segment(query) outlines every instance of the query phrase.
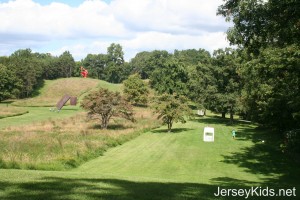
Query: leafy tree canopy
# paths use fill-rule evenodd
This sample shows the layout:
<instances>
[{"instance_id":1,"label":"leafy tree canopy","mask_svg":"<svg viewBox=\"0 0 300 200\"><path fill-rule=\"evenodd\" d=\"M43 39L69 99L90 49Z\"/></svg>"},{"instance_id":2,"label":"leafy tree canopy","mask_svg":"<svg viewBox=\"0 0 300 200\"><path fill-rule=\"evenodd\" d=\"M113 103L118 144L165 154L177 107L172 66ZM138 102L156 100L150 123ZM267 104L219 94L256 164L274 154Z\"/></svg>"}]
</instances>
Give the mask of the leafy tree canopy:
<instances>
[{"instance_id":1,"label":"leafy tree canopy","mask_svg":"<svg viewBox=\"0 0 300 200\"><path fill-rule=\"evenodd\" d=\"M188 99L185 97L180 95L172 94L164 94L156 98L153 106L155 114L156 113L158 113L158 118L163 120L164 121L162 122L168 126L168 132L171 132L172 127L174 122L178 122L185 123L186 121L186 117L188 117L192 116L192 110L189 108L188 103Z\"/></svg>"},{"instance_id":2,"label":"leafy tree canopy","mask_svg":"<svg viewBox=\"0 0 300 200\"><path fill-rule=\"evenodd\" d=\"M234 27L230 28L227 33L227 36L231 44L236 44L247 48L253 52L257 52L261 47L265 47L269 45L282 47L283 46L293 44L300 44L300 4L299 0L229 0L225 0L225 3L218 8L218 14L224 16L228 21L232 21L234 23Z\"/></svg>"},{"instance_id":3,"label":"leafy tree canopy","mask_svg":"<svg viewBox=\"0 0 300 200\"><path fill-rule=\"evenodd\" d=\"M91 117L96 117L100 119L101 123L101 128L103 129L107 129L108 125L109 122L112 117L121 117L129 120L134 121L134 118L133 109L130 103L127 102L124 97L121 96L119 92L112 92L107 89L105 89L101 88L100 90L93 92L92 92L84 98L81 104L81 107L88 111L88 116Z\"/></svg>"},{"instance_id":4,"label":"leafy tree canopy","mask_svg":"<svg viewBox=\"0 0 300 200\"><path fill-rule=\"evenodd\" d=\"M126 97L132 104L139 105L146 105L148 101L149 90L147 84L141 78L139 74L135 74L130 76L129 77L129 78L123 82L124 86L124 93Z\"/></svg>"},{"instance_id":5,"label":"leafy tree canopy","mask_svg":"<svg viewBox=\"0 0 300 200\"><path fill-rule=\"evenodd\" d=\"M5 65L0 64L0 102L9 98L13 98L15 97L19 94L21 87L20 81L11 70L4 66Z\"/></svg>"}]
</instances>

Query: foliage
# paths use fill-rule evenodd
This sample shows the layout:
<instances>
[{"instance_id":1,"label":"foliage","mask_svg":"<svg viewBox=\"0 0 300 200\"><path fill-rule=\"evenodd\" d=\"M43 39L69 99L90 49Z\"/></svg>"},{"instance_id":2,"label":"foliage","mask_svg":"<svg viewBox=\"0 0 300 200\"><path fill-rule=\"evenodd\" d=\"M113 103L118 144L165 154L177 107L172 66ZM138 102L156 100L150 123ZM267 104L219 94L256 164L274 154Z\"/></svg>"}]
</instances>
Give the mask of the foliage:
<instances>
[{"instance_id":1,"label":"foliage","mask_svg":"<svg viewBox=\"0 0 300 200\"><path fill-rule=\"evenodd\" d=\"M12 70L16 75L18 79L20 79L22 87L21 90L20 97L29 97L37 86L41 83L42 79L43 70L42 67L40 60L32 53L30 49L27 49L23 50L19 50L13 53L9 58L9 64L8 68Z\"/></svg>"},{"instance_id":2,"label":"foliage","mask_svg":"<svg viewBox=\"0 0 300 200\"><path fill-rule=\"evenodd\" d=\"M174 58L169 58L158 68L155 69L152 74L150 78L150 83L151 87L155 89L159 94L165 93L172 94L176 93L178 94L185 95L189 92L187 90L188 74L182 63L178 62L178 60Z\"/></svg>"},{"instance_id":3,"label":"foliage","mask_svg":"<svg viewBox=\"0 0 300 200\"><path fill-rule=\"evenodd\" d=\"M132 104L137 105L146 105L148 101L149 90L147 84L141 79L140 75L136 74L129 76L129 78L123 82L124 88L124 90L123 90L127 100L131 102Z\"/></svg>"},{"instance_id":4,"label":"foliage","mask_svg":"<svg viewBox=\"0 0 300 200\"><path fill-rule=\"evenodd\" d=\"M298 161L300 161L300 129L297 129L293 130L285 132L284 137L284 144L281 144L282 151Z\"/></svg>"},{"instance_id":5,"label":"foliage","mask_svg":"<svg viewBox=\"0 0 300 200\"><path fill-rule=\"evenodd\" d=\"M58 62L60 70L62 74L62 77L71 77L72 75L72 73L75 67L75 62L73 57L69 51L64 51L63 54L58 57Z\"/></svg>"},{"instance_id":6,"label":"foliage","mask_svg":"<svg viewBox=\"0 0 300 200\"><path fill-rule=\"evenodd\" d=\"M21 86L20 81L13 72L6 67L4 65L0 64L0 102L9 98L13 98L17 96L19 94Z\"/></svg>"},{"instance_id":7,"label":"foliage","mask_svg":"<svg viewBox=\"0 0 300 200\"><path fill-rule=\"evenodd\" d=\"M299 46L294 45L284 48L272 48L272 47L261 50L261 55L250 57L250 61L246 62L241 69L241 73L245 83L243 90L243 103L249 119L257 121L282 131L296 128L300 128L300 92L299 94L300 86L300 50Z\"/></svg>"},{"instance_id":8,"label":"foliage","mask_svg":"<svg viewBox=\"0 0 300 200\"><path fill-rule=\"evenodd\" d=\"M300 8L298 0L270 0L266 1L262 0L225 0L225 3L218 8L218 14L224 16L229 21L233 20L234 26L227 31L227 36L231 44L241 45L242 47L246 47L253 52L258 52L261 47L265 47L269 45L281 47L286 45L297 44L299 45L300 39Z\"/></svg>"},{"instance_id":9,"label":"foliage","mask_svg":"<svg viewBox=\"0 0 300 200\"><path fill-rule=\"evenodd\" d=\"M124 61L124 53L121 45L119 44L112 43L107 49L107 67L106 67L104 72L105 74L105 80L112 83L121 83L125 78L123 77L125 68Z\"/></svg>"},{"instance_id":10,"label":"foliage","mask_svg":"<svg viewBox=\"0 0 300 200\"><path fill-rule=\"evenodd\" d=\"M215 50L213 56L213 76L215 79L216 94L212 94L214 99L213 103L210 107L211 110L222 114L224 118L226 113L230 114L231 123L233 120L233 114L237 113L240 96L242 86L241 83L241 78L237 71L239 66L238 61L238 56L237 51L229 48L225 48L225 50L221 49Z\"/></svg>"},{"instance_id":11,"label":"foliage","mask_svg":"<svg viewBox=\"0 0 300 200\"><path fill-rule=\"evenodd\" d=\"M164 94L156 98L153 106L155 114L156 113L158 113L158 119L162 119L164 125L165 123L168 127L168 132L171 132L172 127L174 122L177 122L186 123L186 119L184 118L192 116L192 110L189 108L188 103L188 99L185 97L180 95L172 94Z\"/></svg>"},{"instance_id":12,"label":"foliage","mask_svg":"<svg viewBox=\"0 0 300 200\"><path fill-rule=\"evenodd\" d=\"M81 103L81 107L82 107L86 110L88 110L88 116L93 117L98 117L101 121L101 128L103 129L107 129L108 125L109 122L112 117L121 117L129 120L134 121L133 110L131 104L126 101L124 97L121 96L119 92L112 92L107 89L101 88L100 89L100 90L92 92L84 98L82 102Z\"/></svg>"},{"instance_id":13,"label":"foliage","mask_svg":"<svg viewBox=\"0 0 300 200\"><path fill-rule=\"evenodd\" d=\"M149 79L152 75L155 69L159 69L163 67L166 62L172 55L167 52L168 51L162 50L155 50L151 52L141 52L137 54L136 55L129 63L132 69L133 74L134 73L138 73L140 74L142 79Z\"/></svg>"},{"instance_id":14,"label":"foliage","mask_svg":"<svg viewBox=\"0 0 300 200\"><path fill-rule=\"evenodd\" d=\"M104 70L107 64L107 59L108 59L106 54L88 54L84 60L83 59L82 64L89 72L89 77L91 77L101 79L105 79L104 74Z\"/></svg>"},{"instance_id":15,"label":"foliage","mask_svg":"<svg viewBox=\"0 0 300 200\"><path fill-rule=\"evenodd\" d=\"M197 50L175 51L174 56L186 65L187 65L186 69L188 73L188 84L187 82L188 91L187 95L192 101L196 102L196 104L199 109L209 109L214 101L213 95L216 93L216 86L215 82L216 82L214 75L213 77L213 72L212 59L210 53L202 49Z\"/></svg>"}]
</instances>

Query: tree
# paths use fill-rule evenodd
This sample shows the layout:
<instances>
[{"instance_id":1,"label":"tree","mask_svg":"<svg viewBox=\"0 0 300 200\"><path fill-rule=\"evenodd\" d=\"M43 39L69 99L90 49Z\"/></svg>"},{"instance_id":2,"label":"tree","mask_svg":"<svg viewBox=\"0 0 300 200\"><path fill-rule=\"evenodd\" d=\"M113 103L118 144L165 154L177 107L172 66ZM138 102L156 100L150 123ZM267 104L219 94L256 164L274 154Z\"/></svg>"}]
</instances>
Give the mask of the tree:
<instances>
[{"instance_id":1,"label":"tree","mask_svg":"<svg viewBox=\"0 0 300 200\"><path fill-rule=\"evenodd\" d=\"M0 102L9 98L13 98L17 96L20 91L21 86L20 81L15 75L14 72L13 72L6 67L4 65L0 64Z\"/></svg>"},{"instance_id":2,"label":"tree","mask_svg":"<svg viewBox=\"0 0 300 200\"><path fill-rule=\"evenodd\" d=\"M126 99L135 105L146 105L148 101L149 90L147 85L141 78L139 74L135 74L130 76L129 77L129 78L123 82L124 88L124 93L126 97Z\"/></svg>"},{"instance_id":3,"label":"tree","mask_svg":"<svg viewBox=\"0 0 300 200\"><path fill-rule=\"evenodd\" d=\"M141 75L142 79L147 79L151 77L155 69L158 69L163 67L165 62L172 56L171 54L164 50L155 50L151 52L141 52L137 54L136 55L130 62L130 63L133 73L138 73Z\"/></svg>"},{"instance_id":4,"label":"tree","mask_svg":"<svg viewBox=\"0 0 300 200\"><path fill-rule=\"evenodd\" d=\"M278 130L278 131L282 132L286 130L299 129L300 127L300 56L300 48L296 45L292 45L285 48L276 48L272 47L261 50L259 56L252 57L249 61L244 63L241 72L245 84L243 88L242 95L243 104L247 115L250 120L254 120Z\"/></svg>"},{"instance_id":5,"label":"tree","mask_svg":"<svg viewBox=\"0 0 300 200\"><path fill-rule=\"evenodd\" d=\"M82 62L82 66L83 64L84 68L88 69L90 78L91 77L101 79L105 79L104 72L104 70L107 65L108 60L106 54L88 54L84 60Z\"/></svg>"},{"instance_id":6,"label":"tree","mask_svg":"<svg viewBox=\"0 0 300 200\"><path fill-rule=\"evenodd\" d=\"M37 88L43 80L42 78L43 70L41 60L38 59L36 55L32 53L30 49L26 49L24 50L18 50L13 53L9 58L9 63L7 67L12 70L21 81L22 88L21 89L20 96L21 98L25 97L29 97L31 95L35 88Z\"/></svg>"},{"instance_id":7,"label":"tree","mask_svg":"<svg viewBox=\"0 0 300 200\"><path fill-rule=\"evenodd\" d=\"M240 45L247 48L252 52L258 52L261 47L265 47L270 45L280 47L293 44L300 45L300 8L298 0L267 0L269 1L261 0L226 0L223 5L219 6L217 14L224 16L228 21L232 20L234 26L227 31L227 36L231 44Z\"/></svg>"},{"instance_id":8,"label":"tree","mask_svg":"<svg viewBox=\"0 0 300 200\"><path fill-rule=\"evenodd\" d=\"M59 68L61 72L63 77L71 77L72 75L72 73L76 65L73 57L69 51L64 51L62 55L59 56L58 60Z\"/></svg>"},{"instance_id":9,"label":"tree","mask_svg":"<svg viewBox=\"0 0 300 200\"><path fill-rule=\"evenodd\" d=\"M155 69L150 78L150 83L151 87L155 89L159 94L166 93L171 94L175 93L183 95L187 95L187 90L188 74L183 64L178 62L178 60L174 58L170 58L163 63L161 67Z\"/></svg>"},{"instance_id":10,"label":"tree","mask_svg":"<svg viewBox=\"0 0 300 200\"><path fill-rule=\"evenodd\" d=\"M192 110L189 108L188 103L188 99L185 97L180 95L172 94L164 94L160 96L159 96L154 103L153 107L155 113L158 113L158 119L162 119L164 125L165 123L168 127L168 132L171 132L172 127L174 122L178 122L185 123L186 121L185 117L189 117L192 116Z\"/></svg>"},{"instance_id":11,"label":"tree","mask_svg":"<svg viewBox=\"0 0 300 200\"><path fill-rule=\"evenodd\" d=\"M100 90L93 92L92 92L84 98L81 104L81 107L88 111L88 116L91 117L96 117L100 119L101 123L101 128L103 129L107 129L108 125L109 122L112 117L120 117L124 118L128 120L134 121L134 118L133 109L130 103L127 102L124 97L121 96L119 92L112 92L107 89L105 89L101 88Z\"/></svg>"},{"instance_id":12,"label":"tree","mask_svg":"<svg viewBox=\"0 0 300 200\"><path fill-rule=\"evenodd\" d=\"M222 117L224 118L226 113L229 113L231 122L233 122L233 116L238 110L238 105L242 86L241 83L241 78L238 72L238 59L237 61L238 53L234 50L229 48L225 48L225 50L221 49L215 50L213 56L214 76L216 80L215 85L216 83L216 93L214 94L215 100L214 105L212 105L210 109L218 113L222 113Z\"/></svg>"},{"instance_id":13,"label":"tree","mask_svg":"<svg viewBox=\"0 0 300 200\"><path fill-rule=\"evenodd\" d=\"M112 83L121 83L124 79L124 70L125 72L124 65L124 53L122 49L122 46L119 44L112 43L107 49L107 66L104 71L105 75L105 80Z\"/></svg>"}]
</instances>

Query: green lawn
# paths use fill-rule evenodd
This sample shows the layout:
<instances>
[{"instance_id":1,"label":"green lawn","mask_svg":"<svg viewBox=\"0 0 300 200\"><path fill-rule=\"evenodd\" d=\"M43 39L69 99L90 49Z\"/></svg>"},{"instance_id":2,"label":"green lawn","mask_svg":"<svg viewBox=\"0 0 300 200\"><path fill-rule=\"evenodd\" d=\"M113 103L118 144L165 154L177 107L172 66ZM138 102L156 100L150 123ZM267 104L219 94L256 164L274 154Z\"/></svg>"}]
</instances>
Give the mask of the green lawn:
<instances>
[{"instance_id":1,"label":"green lawn","mask_svg":"<svg viewBox=\"0 0 300 200\"><path fill-rule=\"evenodd\" d=\"M242 188L250 189L251 186L260 186L264 188L268 187L273 189L284 188L294 188L299 189L299 166L287 160L280 152L273 136L251 124L245 123L237 123L233 126L226 125L227 121L214 117L205 118L198 118L185 124L176 124L173 133L166 133L164 127L144 134L120 146L111 149L102 156L84 164L78 168L67 172L14 170L0 170L0 199L23 199L47 199L52 200L65 199L69 200L76 199L163 199L245 199L245 197L236 198L230 197L216 198L213 194L217 191L218 187L235 189ZM215 143L202 142L203 127L209 124L215 128ZM250 197L247 199L292 199L288 197L281 198L277 197ZM233 140L230 133L233 128L237 130L237 138Z\"/></svg>"}]
</instances>

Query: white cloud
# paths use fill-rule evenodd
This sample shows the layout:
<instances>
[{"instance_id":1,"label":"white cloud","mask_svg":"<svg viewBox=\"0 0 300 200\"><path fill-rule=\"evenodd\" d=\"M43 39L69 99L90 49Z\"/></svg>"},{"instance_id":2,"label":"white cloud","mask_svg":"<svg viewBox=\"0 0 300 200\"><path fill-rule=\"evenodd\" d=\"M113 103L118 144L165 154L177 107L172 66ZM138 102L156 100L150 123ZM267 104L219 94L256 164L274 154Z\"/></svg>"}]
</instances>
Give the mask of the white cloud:
<instances>
[{"instance_id":1,"label":"white cloud","mask_svg":"<svg viewBox=\"0 0 300 200\"><path fill-rule=\"evenodd\" d=\"M43 6L31 0L14 0L7 3L0 3L0 53L11 53L20 48L31 48L37 51L41 50L57 54L59 54L68 49L77 60L83 58L89 53L106 53L106 48L112 43L119 43L123 46L127 60L136 54L135 53L146 50L163 49L170 51L175 49L202 48L212 51L214 49L228 46L224 33L228 26L223 19L215 15L218 5L222 4L222 0L186 0L112 0L109 4L101 0L87 0L77 7L72 7L62 3L53 3Z\"/></svg>"}]
</instances>

